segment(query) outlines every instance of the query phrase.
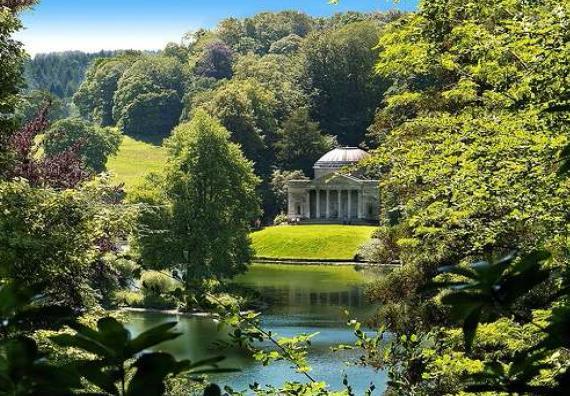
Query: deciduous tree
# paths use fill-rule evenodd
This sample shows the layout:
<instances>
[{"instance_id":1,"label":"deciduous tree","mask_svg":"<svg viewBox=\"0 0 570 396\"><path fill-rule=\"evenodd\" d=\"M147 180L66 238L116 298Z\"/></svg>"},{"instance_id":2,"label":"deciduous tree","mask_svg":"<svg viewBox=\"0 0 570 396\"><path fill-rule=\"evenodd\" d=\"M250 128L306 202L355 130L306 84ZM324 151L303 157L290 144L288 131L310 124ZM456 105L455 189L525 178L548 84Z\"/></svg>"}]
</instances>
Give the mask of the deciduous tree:
<instances>
[{"instance_id":1,"label":"deciduous tree","mask_svg":"<svg viewBox=\"0 0 570 396\"><path fill-rule=\"evenodd\" d=\"M282 169L291 170L301 170L307 175L311 174L313 165L318 158L332 148L333 142L333 138L322 134L318 123L311 120L309 112L307 108L301 108L294 112L283 124L282 128L279 132L279 137L276 143L277 158Z\"/></svg>"},{"instance_id":2,"label":"deciduous tree","mask_svg":"<svg viewBox=\"0 0 570 396\"><path fill-rule=\"evenodd\" d=\"M43 144L45 155L52 156L61 153L69 149L75 144L80 144L79 154L84 164L94 171L99 172L105 170L105 165L109 156L115 154L118 150L122 137L118 130L110 128L102 128L88 123L79 118L68 118L56 122L48 129L44 135Z\"/></svg>"},{"instance_id":3,"label":"deciduous tree","mask_svg":"<svg viewBox=\"0 0 570 396\"><path fill-rule=\"evenodd\" d=\"M170 156L165 177L152 196L145 189L138 193L141 199L149 203L150 214L143 211L137 239L143 261L148 267L177 269L183 273L187 290L190 294L205 279L223 279L244 271L252 256L249 235L250 224L259 214L259 203L255 189L259 181L253 172L252 163L245 159L238 146L230 142L230 134L219 122L200 109L195 114L191 122L177 127L168 142Z\"/></svg>"},{"instance_id":4,"label":"deciduous tree","mask_svg":"<svg viewBox=\"0 0 570 396\"><path fill-rule=\"evenodd\" d=\"M313 100L313 118L319 122L323 130L338 137L339 143L347 145L359 145L364 139L367 129L373 120L376 109L382 101L382 95L388 87L387 80L375 74L374 68L379 52L377 48L378 40L381 30L378 22L364 21L349 24L339 28L312 32L303 43L302 50L305 61L305 76L308 86L308 90Z\"/></svg>"}]
</instances>

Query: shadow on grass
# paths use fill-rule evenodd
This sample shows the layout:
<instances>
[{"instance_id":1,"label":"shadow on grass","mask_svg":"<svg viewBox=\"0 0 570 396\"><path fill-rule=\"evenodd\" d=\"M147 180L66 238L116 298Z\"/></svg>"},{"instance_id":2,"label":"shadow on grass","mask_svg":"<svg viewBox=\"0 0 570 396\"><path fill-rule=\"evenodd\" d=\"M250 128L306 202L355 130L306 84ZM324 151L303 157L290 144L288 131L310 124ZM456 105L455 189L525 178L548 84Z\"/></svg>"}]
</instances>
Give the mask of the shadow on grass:
<instances>
[{"instance_id":1,"label":"shadow on grass","mask_svg":"<svg viewBox=\"0 0 570 396\"><path fill-rule=\"evenodd\" d=\"M171 135L169 134L155 134L151 135L137 134L128 134L125 136L129 136L135 140L150 144L156 146L161 146L165 139L169 137Z\"/></svg>"}]
</instances>

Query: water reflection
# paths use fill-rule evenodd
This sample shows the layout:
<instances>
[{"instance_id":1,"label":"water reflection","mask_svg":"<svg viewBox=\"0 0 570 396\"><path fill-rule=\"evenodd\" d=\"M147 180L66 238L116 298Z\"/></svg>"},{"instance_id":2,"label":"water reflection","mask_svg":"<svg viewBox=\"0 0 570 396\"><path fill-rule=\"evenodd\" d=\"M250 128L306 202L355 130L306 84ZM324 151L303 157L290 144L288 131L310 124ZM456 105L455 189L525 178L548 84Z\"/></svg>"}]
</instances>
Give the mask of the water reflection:
<instances>
[{"instance_id":1,"label":"water reflection","mask_svg":"<svg viewBox=\"0 0 570 396\"><path fill-rule=\"evenodd\" d=\"M355 352L332 353L330 346L353 343L354 339L351 330L345 326L344 310L349 310L352 317L363 319L370 315L373 310L363 295L363 285L376 274L364 271L355 271L352 267L298 266L262 264L254 265L248 273L236 279L236 284L258 290L268 307L262 317L263 326L281 336L292 336L302 333L320 333L314 338L310 354L310 362L313 368L312 375L320 381L325 381L336 389L341 389L343 375L347 374L356 394L362 394L371 381L381 390L385 381L384 375L368 369L346 365L342 362L355 359ZM304 377L295 373L287 362L280 362L264 367L253 361L245 352L235 349L221 352L214 347L216 343L227 338L227 329L219 331L217 324L210 319L178 317L179 323L178 328L184 335L165 344L162 349L171 352L178 358L201 359L218 355L222 353L227 356L226 367L239 367L242 371L236 374L226 374L215 376L211 379L223 385L229 385L236 389L245 390L253 382L278 386L287 381L305 381ZM135 333L173 318L168 316L146 313L131 315L130 328Z\"/></svg>"}]
</instances>

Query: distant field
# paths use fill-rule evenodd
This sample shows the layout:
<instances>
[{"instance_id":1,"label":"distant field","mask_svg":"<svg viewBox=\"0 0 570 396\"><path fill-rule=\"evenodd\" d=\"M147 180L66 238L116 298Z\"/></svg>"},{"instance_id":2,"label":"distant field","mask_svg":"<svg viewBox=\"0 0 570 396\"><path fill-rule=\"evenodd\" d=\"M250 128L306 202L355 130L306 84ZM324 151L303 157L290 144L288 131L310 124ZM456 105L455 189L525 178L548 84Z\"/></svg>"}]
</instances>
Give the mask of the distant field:
<instances>
[{"instance_id":1,"label":"distant field","mask_svg":"<svg viewBox=\"0 0 570 396\"><path fill-rule=\"evenodd\" d=\"M370 226L324 225L285 225L271 227L252 233L253 245L256 251L256 256L261 258L306 259L316 259L341 260L352 259L357 252L358 247L368 239L376 227Z\"/></svg>"},{"instance_id":2,"label":"distant field","mask_svg":"<svg viewBox=\"0 0 570 396\"><path fill-rule=\"evenodd\" d=\"M107 170L113 174L114 180L125 183L127 189L135 186L141 181L145 174L154 171L158 171L162 169L166 161L166 151L163 147L136 140L125 135L117 155L110 158L107 163Z\"/></svg>"}]
</instances>

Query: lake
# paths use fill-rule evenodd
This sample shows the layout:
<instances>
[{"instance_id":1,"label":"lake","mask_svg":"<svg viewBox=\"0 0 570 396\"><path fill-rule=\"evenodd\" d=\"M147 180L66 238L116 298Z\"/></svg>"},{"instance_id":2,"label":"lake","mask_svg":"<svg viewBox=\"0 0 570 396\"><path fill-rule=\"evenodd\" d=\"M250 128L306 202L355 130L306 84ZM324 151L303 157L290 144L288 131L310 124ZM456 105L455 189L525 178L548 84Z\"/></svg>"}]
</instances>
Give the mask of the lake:
<instances>
[{"instance_id":1,"label":"lake","mask_svg":"<svg viewBox=\"0 0 570 396\"><path fill-rule=\"evenodd\" d=\"M331 346L342 344L352 344L355 340L351 330L346 325L345 310L349 310L352 318L363 320L373 313L374 307L368 304L363 294L365 283L379 275L368 269L355 270L352 266L341 266L254 264L247 273L237 278L234 282L259 291L268 308L263 311L262 323L265 328L280 336L292 336L296 334L319 332L313 339L309 361L313 369L311 373L316 380L328 382L332 389L342 389L343 376L347 375L350 383L357 394L362 394L372 381L378 390L374 394L380 394L385 387L385 374L371 369L353 366L343 363L359 356L356 351L331 352ZM163 322L174 319L179 321L177 329L184 333L178 339L162 344L159 349L169 352L181 359L197 360L222 354L227 357L222 366L242 369L239 373L212 375L208 379L223 386L228 385L237 390L247 390L249 384L256 382L276 386L292 380L305 381L305 377L296 373L289 362L277 362L265 367L240 350L227 350L221 351L214 346L215 341L224 339L228 329L218 332L217 325L212 319L166 315L155 313L129 313L128 327L135 334Z\"/></svg>"}]
</instances>

